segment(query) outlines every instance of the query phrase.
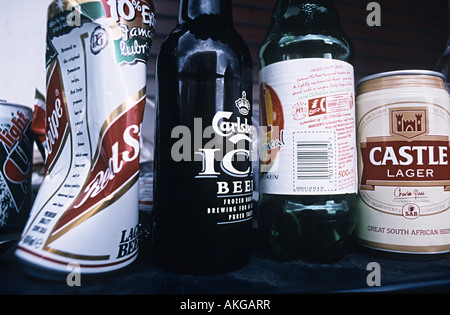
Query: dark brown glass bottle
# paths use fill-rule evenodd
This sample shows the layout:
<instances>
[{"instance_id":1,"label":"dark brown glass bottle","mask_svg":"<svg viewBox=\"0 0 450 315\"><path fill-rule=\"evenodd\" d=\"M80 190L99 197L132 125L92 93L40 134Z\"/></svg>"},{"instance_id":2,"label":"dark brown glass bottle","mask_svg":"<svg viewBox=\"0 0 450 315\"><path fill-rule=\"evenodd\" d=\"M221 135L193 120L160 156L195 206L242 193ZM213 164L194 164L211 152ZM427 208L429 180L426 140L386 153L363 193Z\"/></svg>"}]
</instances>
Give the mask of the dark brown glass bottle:
<instances>
[{"instance_id":1,"label":"dark brown glass bottle","mask_svg":"<svg viewBox=\"0 0 450 315\"><path fill-rule=\"evenodd\" d=\"M353 228L352 213L357 189L356 176L356 153L353 68L351 64L354 52L351 43L342 29L339 17L333 1L327 0L306 1L298 0L278 0L274 9L270 27L259 53L261 97L260 126L267 129L261 138L260 157L260 198L258 206L258 222L265 246L275 258L285 260L304 258L322 262L338 261L346 251L348 239Z\"/></svg>"},{"instance_id":2,"label":"dark brown glass bottle","mask_svg":"<svg viewBox=\"0 0 450 315\"><path fill-rule=\"evenodd\" d=\"M207 274L223 272L239 268L246 264L252 248L253 186L251 160L252 129L252 62L248 48L233 26L231 0L181 0L178 25L163 43L157 59L157 104L153 229L152 234L155 258L160 267L176 272L194 274Z\"/></svg>"}]
</instances>

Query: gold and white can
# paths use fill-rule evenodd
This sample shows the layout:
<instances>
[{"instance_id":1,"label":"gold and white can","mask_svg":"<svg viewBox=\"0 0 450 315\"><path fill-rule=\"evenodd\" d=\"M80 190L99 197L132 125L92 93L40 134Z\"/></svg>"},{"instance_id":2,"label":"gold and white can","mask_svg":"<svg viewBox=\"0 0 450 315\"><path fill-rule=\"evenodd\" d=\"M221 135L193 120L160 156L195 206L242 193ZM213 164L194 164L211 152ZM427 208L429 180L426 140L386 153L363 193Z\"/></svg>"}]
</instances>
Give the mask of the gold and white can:
<instances>
[{"instance_id":1,"label":"gold and white can","mask_svg":"<svg viewBox=\"0 0 450 315\"><path fill-rule=\"evenodd\" d=\"M441 254L450 251L450 166L449 162L450 112L450 100L442 75L436 72L420 70L407 70L381 73L364 78L358 83L356 102L359 188L357 225L355 231L356 237L363 246L391 253L404 254L418 254L423 257L427 255Z\"/></svg>"}]
</instances>

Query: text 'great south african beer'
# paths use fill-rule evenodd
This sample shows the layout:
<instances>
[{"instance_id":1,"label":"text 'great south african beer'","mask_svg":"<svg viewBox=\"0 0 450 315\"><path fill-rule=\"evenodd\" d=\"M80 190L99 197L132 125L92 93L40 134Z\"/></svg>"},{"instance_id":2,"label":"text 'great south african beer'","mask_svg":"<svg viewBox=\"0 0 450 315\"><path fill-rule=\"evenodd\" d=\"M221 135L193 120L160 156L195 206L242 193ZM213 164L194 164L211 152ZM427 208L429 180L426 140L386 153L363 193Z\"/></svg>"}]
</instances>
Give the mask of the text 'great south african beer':
<instances>
[{"instance_id":1,"label":"text 'great south african beer'","mask_svg":"<svg viewBox=\"0 0 450 315\"><path fill-rule=\"evenodd\" d=\"M244 265L248 259L251 247L253 207L253 186L251 162L252 134L252 60L246 44L233 27L231 0L182 0L180 4L179 23L163 44L159 53L157 63L157 120L155 166L154 219L153 242L155 251L154 256L162 267L178 272L204 274L221 272L238 268Z\"/></svg>"},{"instance_id":2,"label":"text 'great south african beer'","mask_svg":"<svg viewBox=\"0 0 450 315\"><path fill-rule=\"evenodd\" d=\"M357 189L354 90L353 68L350 63L353 57L353 49L342 28L333 2L329 0L277 0L268 34L259 52L261 99L261 127L266 129L260 144L260 177L259 224L267 246L276 258L289 259L301 257L325 262L339 260L345 251L345 246L353 225L350 214Z\"/></svg>"}]
</instances>

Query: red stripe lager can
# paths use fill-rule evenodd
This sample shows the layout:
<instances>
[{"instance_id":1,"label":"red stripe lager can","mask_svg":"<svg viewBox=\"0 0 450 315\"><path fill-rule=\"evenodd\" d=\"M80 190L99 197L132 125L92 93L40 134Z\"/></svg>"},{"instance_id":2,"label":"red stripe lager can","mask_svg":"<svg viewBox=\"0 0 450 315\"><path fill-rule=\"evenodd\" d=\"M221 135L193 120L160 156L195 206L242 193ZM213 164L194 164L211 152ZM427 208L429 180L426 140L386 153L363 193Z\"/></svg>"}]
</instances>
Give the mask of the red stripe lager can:
<instances>
[{"instance_id":1,"label":"red stripe lager can","mask_svg":"<svg viewBox=\"0 0 450 315\"><path fill-rule=\"evenodd\" d=\"M30 126L32 119L32 109L27 107L0 101L0 255L19 239L22 230L28 218L31 206L32 198L32 189L31 182L33 150L33 136Z\"/></svg>"},{"instance_id":2,"label":"red stripe lager can","mask_svg":"<svg viewBox=\"0 0 450 315\"><path fill-rule=\"evenodd\" d=\"M123 1L54 1L48 9L47 50L47 86L45 108L45 137L43 144L46 153L44 177L17 249L16 254L25 265L28 272L43 277L60 277L72 270L67 265L79 266L81 274L97 274L116 270L128 265L136 258L138 251L138 193L140 132L146 98L146 65L154 31L154 7L151 0Z\"/></svg>"}]
</instances>

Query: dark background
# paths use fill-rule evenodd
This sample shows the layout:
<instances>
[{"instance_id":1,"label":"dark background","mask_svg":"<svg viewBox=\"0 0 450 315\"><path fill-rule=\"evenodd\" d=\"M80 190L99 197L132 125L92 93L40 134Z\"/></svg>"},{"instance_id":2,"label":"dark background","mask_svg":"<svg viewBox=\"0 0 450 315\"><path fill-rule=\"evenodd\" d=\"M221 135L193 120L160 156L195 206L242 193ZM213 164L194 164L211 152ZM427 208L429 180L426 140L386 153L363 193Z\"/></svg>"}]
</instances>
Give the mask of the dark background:
<instances>
[{"instance_id":1,"label":"dark background","mask_svg":"<svg viewBox=\"0 0 450 315\"><path fill-rule=\"evenodd\" d=\"M334 0L344 28L355 48L355 60L354 64L356 81L367 75L387 71L410 69L418 69L433 70L445 49L447 38L447 27L448 5L447 0L378 0L381 10L381 26L369 27L366 22L367 16L371 13L365 9L372 0ZM258 80L257 52L265 36L276 0L232 0L235 27L247 43L252 54L254 65L254 89L253 96L255 106L259 103L256 85ZM154 0L156 11L156 34L151 50L151 58L148 64L147 96L154 101L155 93L155 61L160 46L165 38L173 29L176 25L179 6L179 0Z\"/></svg>"}]
</instances>

